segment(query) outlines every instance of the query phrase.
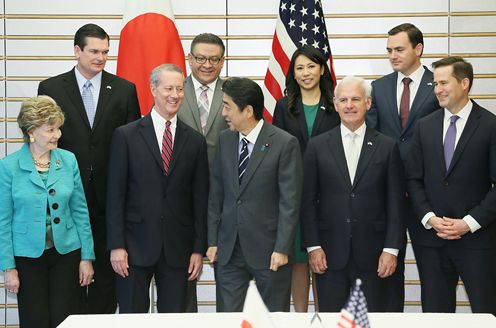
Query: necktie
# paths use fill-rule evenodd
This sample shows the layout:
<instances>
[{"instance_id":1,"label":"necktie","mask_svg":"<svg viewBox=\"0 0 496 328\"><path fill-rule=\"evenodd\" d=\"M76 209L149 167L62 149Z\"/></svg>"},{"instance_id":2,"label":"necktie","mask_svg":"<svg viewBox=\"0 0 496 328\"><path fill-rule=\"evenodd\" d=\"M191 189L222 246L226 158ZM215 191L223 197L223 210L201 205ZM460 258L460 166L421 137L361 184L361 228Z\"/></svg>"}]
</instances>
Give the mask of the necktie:
<instances>
[{"instance_id":1,"label":"necktie","mask_svg":"<svg viewBox=\"0 0 496 328\"><path fill-rule=\"evenodd\" d=\"M208 99L207 92L209 88L207 85L203 85L200 87L201 91L198 101L198 105L200 116L201 127L204 135L205 134L208 117L209 100Z\"/></svg>"},{"instance_id":2,"label":"necktie","mask_svg":"<svg viewBox=\"0 0 496 328\"><path fill-rule=\"evenodd\" d=\"M450 124L446 133L444 144L444 153L446 168L447 171L448 169L452 160L455 148L456 132L457 134L456 126L456 122L460 116L454 115L450 117Z\"/></svg>"},{"instance_id":3,"label":"necktie","mask_svg":"<svg viewBox=\"0 0 496 328\"><path fill-rule=\"evenodd\" d=\"M241 184L243 176L246 170L249 160L249 156L248 145L249 141L245 138L243 138L242 141L242 146L241 151L239 157L238 173L239 183Z\"/></svg>"},{"instance_id":4,"label":"necktie","mask_svg":"<svg viewBox=\"0 0 496 328\"><path fill-rule=\"evenodd\" d=\"M405 127L408 119L410 107L410 93L409 84L413 81L409 78L405 76L402 81L404 85L403 91L400 102L400 116L401 128Z\"/></svg>"},{"instance_id":5,"label":"necktie","mask_svg":"<svg viewBox=\"0 0 496 328\"><path fill-rule=\"evenodd\" d=\"M357 134L355 133L352 133L348 134L348 145L345 150L345 155L347 162L350 178L351 181L353 185L353 183L357 167L359 155L357 138Z\"/></svg>"},{"instance_id":6,"label":"necktie","mask_svg":"<svg viewBox=\"0 0 496 328\"><path fill-rule=\"evenodd\" d=\"M93 127L93 124L95 116L95 108L93 96L91 89L92 84L91 81L87 80L83 87L82 98L86 113L91 127Z\"/></svg>"},{"instance_id":7,"label":"necktie","mask_svg":"<svg viewBox=\"0 0 496 328\"><path fill-rule=\"evenodd\" d=\"M168 176L171 159L173 146L172 140L173 141L170 127L171 123L172 122L168 121L166 123L166 127L163 135L161 153L162 158L165 172Z\"/></svg>"}]
</instances>

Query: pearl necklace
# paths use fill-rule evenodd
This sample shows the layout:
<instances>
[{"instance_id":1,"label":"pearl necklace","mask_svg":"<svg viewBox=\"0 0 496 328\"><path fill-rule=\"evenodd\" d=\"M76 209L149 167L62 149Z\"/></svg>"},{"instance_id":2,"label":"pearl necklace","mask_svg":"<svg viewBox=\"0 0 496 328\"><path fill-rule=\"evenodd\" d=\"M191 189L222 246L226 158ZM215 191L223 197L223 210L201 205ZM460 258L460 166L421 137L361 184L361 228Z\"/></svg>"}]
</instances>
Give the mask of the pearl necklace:
<instances>
[{"instance_id":1,"label":"pearl necklace","mask_svg":"<svg viewBox=\"0 0 496 328\"><path fill-rule=\"evenodd\" d=\"M43 163L37 160L33 157L34 164L39 167L42 168L49 168L50 164L50 161L46 162L48 163Z\"/></svg>"}]
</instances>

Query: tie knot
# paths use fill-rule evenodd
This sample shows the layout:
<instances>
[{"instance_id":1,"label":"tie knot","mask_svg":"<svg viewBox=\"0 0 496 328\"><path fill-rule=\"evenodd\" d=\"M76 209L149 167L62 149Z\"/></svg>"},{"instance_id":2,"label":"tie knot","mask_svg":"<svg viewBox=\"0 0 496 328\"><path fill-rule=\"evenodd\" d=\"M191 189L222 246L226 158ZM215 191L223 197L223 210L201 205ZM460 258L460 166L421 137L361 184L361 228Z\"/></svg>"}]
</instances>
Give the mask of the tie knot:
<instances>
[{"instance_id":1,"label":"tie knot","mask_svg":"<svg viewBox=\"0 0 496 328\"><path fill-rule=\"evenodd\" d=\"M405 86L409 86L409 85L412 81L412 79L408 77L404 77L402 81Z\"/></svg>"},{"instance_id":2,"label":"tie knot","mask_svg":"<svg viewBox=\"0 0 496 328\"><path fill-rule=\"evenodd\" d=\"M84 88L90 88L92 85L91 81L87 80L84 85Z\"/></svg>"},{"instance_id":3,"label":"tie knot","mask_svg":"<svg viewBox=\"0 0 496 328\"><path fill-rule=\"evenodd\" d=\"M171 124L171 121L166 121L166 129L169 129Z\"/></svg>"},{"instance_id":4,"label":"tie knot","mask_svg":"<svg viewBox=\"0 0 496 328\"><path fill-rule=\"evenodd\" d=\"M246 147L248 145L249 141L245 138L242 139L243 147Z\"/></svg>"},{"instance_id":5,"label":"tie knot","mask_svg":"<svg viewBox=\"0 0 496 328\"><path fill-rule=\"evenodd\" d=\"M459 116L457 115L452 115L450 118L450 123L452 124L456 123L456 122L459 118Z\"/></svg>"},{"instance_id":6,"label":"tie knot","mask_svg":"<svg viewBox=\"0 0 496 328\"><path fill-rule=\"evenodd\" d=\"M202 92L206 92L209 88L209 86L207 85L201 85L200 88Z\"/></svg>"}]
</instances>

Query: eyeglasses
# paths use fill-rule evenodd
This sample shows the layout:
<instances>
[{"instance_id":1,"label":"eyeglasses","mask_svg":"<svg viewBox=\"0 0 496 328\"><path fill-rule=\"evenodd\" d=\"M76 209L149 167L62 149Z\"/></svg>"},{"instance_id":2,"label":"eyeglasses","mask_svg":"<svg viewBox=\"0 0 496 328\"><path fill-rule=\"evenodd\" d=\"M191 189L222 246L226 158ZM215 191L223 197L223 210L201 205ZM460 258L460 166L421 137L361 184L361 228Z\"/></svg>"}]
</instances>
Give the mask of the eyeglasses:
<instances>
[{"instance_id":1,"label":"eyeglasses","mask_svg":"<svg viewBox=\"0 0 496 328\"><path fill-rule=\"evenodd\" d=\"M211 65L217 65L221 61L222 57L218 57L214 56L215 57L196 56L192 54L192 56L198 64L205 64L207 60L209 61Z\"/></svg>"}]
</instances>

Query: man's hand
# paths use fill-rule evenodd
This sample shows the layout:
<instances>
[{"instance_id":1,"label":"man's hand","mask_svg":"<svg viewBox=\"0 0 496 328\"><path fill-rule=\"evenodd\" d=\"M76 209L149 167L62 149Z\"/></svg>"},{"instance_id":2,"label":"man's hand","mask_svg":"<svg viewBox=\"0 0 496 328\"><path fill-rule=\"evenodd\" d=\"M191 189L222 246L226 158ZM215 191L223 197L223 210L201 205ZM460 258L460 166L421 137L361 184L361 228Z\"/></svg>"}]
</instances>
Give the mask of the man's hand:
<instances>
[{"instance_id":1,"label":"man's hand","mask_svg":"<svg viewBox=\"0 0 496 328\"><path fill-rule=\"evenodd\" d=\"M325 253L322 248L321 248L313 250L309 254L309 262L312 272L316 273L317 274L324 274L327 269L327 262Z\"/></svg>"},{"instance_id":2,"label":"man's hand","mask_svg":"<svg viewBox=\"0 0 496 328\"><path fill-rule=\"evenodd\" d=\"M20 282L17 269L13 268L15 269L10 269L5 271L4 273L4 277L5 287L7 290L9 292L17 294L19 290L20 284Z\"/></svg>"},{"instance_id":3,"label":"man's hand","mask_svg":"<svg viewBox=\"0 0 496 328\"><path fill-rule=\"evenodd\" d=\"M188 277L188 281L192 281L196 279L198 277L202 270L203 264L202 262L203 258L202 254L196 253L192 253L189 264L188 272L189 276Z\"/></svg>"},{"instance_id":4,"label":"man's hand","mask_svg":"<svg viewBox=\"0 0 496 328\"><path fill-rule=\"evenodd\" d=\"M286 265L288 262L288 257L286 254L275 252L273 252L271 256L270 270L275 271L277 271L279 267Z\"/></svg>"},{"instance_id":5,"label":"man's hand","mask_svg":"<svg viewBox=\"0 0 496 328\"><path fill-rule=\"evenodd\" d=\"M206 254L209 260L212 264L217 261L217 246L210 246L207 250Z\"/></svg>"},{"instance_id":6,"label":"man's hand","mask_svg":"<svg viewBox=\"0 0 496 328\"><path fill-rule=\"evenodd\" d=\"M110 259L111 264L114 271L119 275L124 278L125 278L129 275L128 268L129 270L128 259L128 255L127 251L123 248L118 248L120 249L115 249L111 250Z\"/></svg>"},{"instance_id":7,"label":"man's hand","mask_svg":"<svg viewBox=\"0 0 496 328\"><path fill-rule=\"evenodd\" d=\"M448 226L442 231L437 234L440 238L451 240L454 239L459 239L465 234L469 232L470 232L470 228L464 220L445 217L443 217L443 221L450 223L450 225Z\"/></svg>"},{"instance_id":8,"label":"man's hand","mask_svg":"<svg viewBox=\"0 0 496 328\"><path fill-rule=\"evenodd\" d=\"M394 255L383 251L379 258L378 267L377 273L380 278L386 278L390 276L395 272L397 265L397 256Z\"/></svg>"}]
</instances>

